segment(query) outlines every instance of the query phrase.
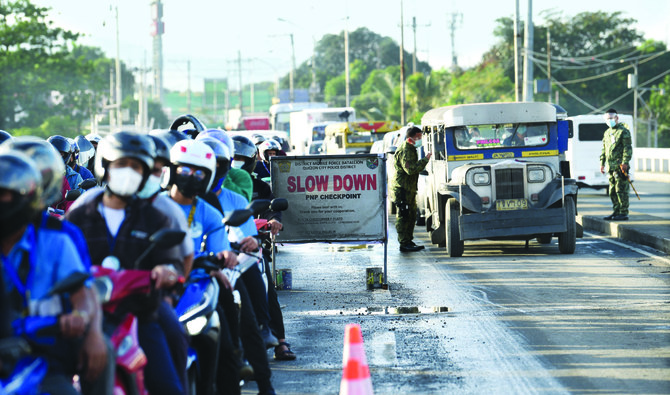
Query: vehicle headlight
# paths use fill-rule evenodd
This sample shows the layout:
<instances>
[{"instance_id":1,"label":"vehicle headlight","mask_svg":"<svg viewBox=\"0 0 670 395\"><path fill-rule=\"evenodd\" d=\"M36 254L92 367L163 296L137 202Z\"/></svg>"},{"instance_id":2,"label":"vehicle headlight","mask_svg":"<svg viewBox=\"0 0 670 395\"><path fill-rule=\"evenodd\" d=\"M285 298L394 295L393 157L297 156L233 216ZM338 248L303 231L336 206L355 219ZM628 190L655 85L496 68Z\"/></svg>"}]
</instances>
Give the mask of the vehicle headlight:
<instances>
[{"instance_id":1,"label":"vehicle headlight","mask_svg":"<svg viewBox=\"0 0 670 395\"><path fill-rule=\"evenodd\" d=\"M186 327L187 331L190 336L195 336L199 334L207 324L208 320L206 316L199 316L191 320L186 323Z\"/></svg>"},{"instance_id":2,"label":"vehicle headlight","mask_svg":"<svg viewBox=\"0 0 670 395\"><path fill-rule=\"evenodd\" d=\"M541 182L545 181L545 173L544 169L540 168L534 168L528 170L528 182Z\"/></svg>"},{"instance_id":3,"label":"vehicle headlight","mask_svg":"<svg viewBox=\"0 0 670 395\"><path fill-rule=\"evenodd\" d=\"M473 175L473 177L474 185L478 186L489 185L490 183L490 176L488 172L478 172Z\"/></svg>"}]
</instances>

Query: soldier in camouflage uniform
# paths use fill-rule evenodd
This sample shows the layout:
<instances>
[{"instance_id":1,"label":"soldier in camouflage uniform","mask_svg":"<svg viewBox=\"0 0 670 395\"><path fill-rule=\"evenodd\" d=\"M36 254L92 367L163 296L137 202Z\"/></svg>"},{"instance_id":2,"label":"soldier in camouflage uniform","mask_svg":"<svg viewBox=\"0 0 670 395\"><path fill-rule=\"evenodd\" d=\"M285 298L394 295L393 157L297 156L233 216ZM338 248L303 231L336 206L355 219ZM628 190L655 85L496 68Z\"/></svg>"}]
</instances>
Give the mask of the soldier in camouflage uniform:
<instances>
[{"instance_id":1,"label":"soldier in camouflage uniform","mask_svg":"<svg viewBox=\"0 0 670 395\"><path fill-rule=\"evenodd\" d=\"M618 122L618 116L616 110L610 108L605 115L605 121L609 127L605 132L603 138L603 148L600 156L601 168L601 174L608 170L609 188L609 193L613 206L613 213L603 219L618 221L628 220L629 204L629 182L623 174L622 169L628 174L629 168L629 162L632 156L632 143L630 131L622 124Z\"/></svg>"},{"instance_id":2,"label":"soldier in camouflage uniform","mask_svg":"<svg viewBox=\"0 0 670 395\"><path fill-rule=\"evenodd\" d=\"M401 252L409 252L418 251L424 248L413 243L413 233L416 220L416 213L417 207L416 200L418 175L426 166L431 156L430 152L423 159L419 160L417 150L421 147L422 139L422 129L410 125L407 129L405 141L399 145L394 155L394 166L396 174L391 184L391 199L397 207L396 228Z\"/></svg>"}]
</instances>

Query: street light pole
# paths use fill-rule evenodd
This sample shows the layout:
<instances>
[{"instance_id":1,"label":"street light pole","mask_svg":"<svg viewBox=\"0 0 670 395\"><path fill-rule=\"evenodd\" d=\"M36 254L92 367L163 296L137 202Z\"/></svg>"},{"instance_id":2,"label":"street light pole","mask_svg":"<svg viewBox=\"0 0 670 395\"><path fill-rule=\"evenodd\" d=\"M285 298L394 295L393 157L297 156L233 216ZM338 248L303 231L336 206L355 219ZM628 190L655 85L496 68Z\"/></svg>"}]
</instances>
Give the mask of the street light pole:
<instances>
[{"instance_id":1,"label":"street light pole","mask_svg":"<svg viewBox=\"0 0 670 395\"><path fill-rule=\"evenodd\" d=\"M348 21L349 17L347 16L345 20L344 41L344 45L345 79L345 106L348 107L350 106L350 79L349 56L349 44L348 25Z\"/></svg>"},{"instance_id":2,"label":"street light pole","mask_svg":"<svg viewBox=\"0 0 670 395\"><path fill-rule=\"evenodd\" d=\"M116 111L117 125L121 130L123 127L123 120L121 116L122 89L121 82L120 54L119 24L118 17L118 7L115 7L116 31L116 59L115 63L116 77Z\"/></svg>"},{"instance_id":3,"label":"street light pole","mask_svg":"<svg viewBox=\"0 0 670 395\"><path fill-rule=\"evenodd\" d=\"M401 30L401 35L400 58L400 75L401 93L400 97L401 117L401 124L405 126L405 76L404 53L404 19L403 0L400 0L400 14L401 20L400 24Z\"/></svg>"},{"instance_id":4,"label":"street light pole","mask_svg":"<svg viewBox=\"0 0 670 395\"><path fill-rule=\"evenodd\" d=\"M294 85L295 63L295 58L294 41L293 32L288 35L290 36L291 48L291 64L290 79L289 83L290 87L289 86L290 91L289 96L290 94L290 101L292 104L295 100L294 91Z\"/></svg>"}]
</instances>

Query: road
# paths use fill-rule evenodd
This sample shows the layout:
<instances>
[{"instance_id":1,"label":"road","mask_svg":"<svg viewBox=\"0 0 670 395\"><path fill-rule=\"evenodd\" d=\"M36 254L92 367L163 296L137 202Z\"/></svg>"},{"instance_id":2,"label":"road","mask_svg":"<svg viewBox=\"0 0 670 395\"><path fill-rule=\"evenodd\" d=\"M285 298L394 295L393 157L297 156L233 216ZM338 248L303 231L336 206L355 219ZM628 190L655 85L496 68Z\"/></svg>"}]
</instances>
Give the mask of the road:
<instances>
[{"instance_id":1,"label":"road","mask_svg":"<svg viewBox=\"0 0 670 395\"><path fill-rule=\"evenodd\" d=\"M361 324L375 394L427 393L502 394L535 393L614 393L670 394L670 261L645 248L633 250L598 236L579 239L575 255L558 255L556 239L548 246L531 242L527 251L521 242L467 241L463 258L448 258L444 250L434 245L420 253L400 254L391 222L388 266L389 290L365 290L365 267L383 266L383 246L287 245L280 247L277 268L292 268L293 291L280 291L288 339L299 358L292 362L271 362L274 384L279 394L338 394L341 377L344 326L348 323ZM427 235L417 228L416 241L429 245ZM253 382L244 386L243 393L255 393Z\"/></svg>"},{"instance_id":2,"label":"road","mask_svg":"<svg viewBox=\"0 0 670 395\"><path fill-rule=\"evenodd\" d=\"M634 185L641 199L637 199L632 189L630 191L630 211L634 213L640 213L670 219L670 183L646 181L635 181ZM578 201L589 202L589 203L601 205L605 207L611 208L611 202L604 189L598 190L586 188L581 188L578 194Z\"/></svg>"}]
</instances>

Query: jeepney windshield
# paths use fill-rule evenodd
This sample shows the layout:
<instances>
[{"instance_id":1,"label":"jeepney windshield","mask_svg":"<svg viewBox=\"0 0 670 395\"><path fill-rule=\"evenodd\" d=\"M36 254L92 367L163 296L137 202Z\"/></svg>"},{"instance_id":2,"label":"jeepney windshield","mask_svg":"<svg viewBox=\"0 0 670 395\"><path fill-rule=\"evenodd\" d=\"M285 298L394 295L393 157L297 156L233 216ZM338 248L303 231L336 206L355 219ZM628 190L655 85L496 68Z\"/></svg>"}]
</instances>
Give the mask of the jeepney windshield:
<instances>
[{"instance_id":1,"label":"jeepney windshield","mask_svg":"<svg viewBox=\"0 0 670 395\"><path fill-rule=\"evenodd\" d=\"M499 124L462 126L453 128L453 133L454 145L457 149L464 150L475 150L491 148L519 147L524 146L529 147L542 146L548 144L549 134L549 125L546 123L534 123L530 124L520 123L515 124Z\"/></svg>"},{"instance_id":2,"label":"jeepney windshield","mask_svg":"<svg viewBox=\"0 0 670 395\"><path fill-rule=\"evenodd\" d=\"M384 133L371 133L369 130L364 132L352 132L347 135L347 143L351 144L354 143L372 143L378 140L383 139Z\"/></svg>"}]
</instances>

